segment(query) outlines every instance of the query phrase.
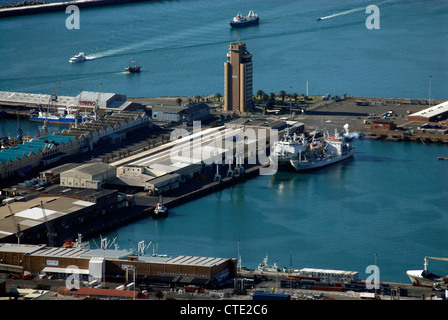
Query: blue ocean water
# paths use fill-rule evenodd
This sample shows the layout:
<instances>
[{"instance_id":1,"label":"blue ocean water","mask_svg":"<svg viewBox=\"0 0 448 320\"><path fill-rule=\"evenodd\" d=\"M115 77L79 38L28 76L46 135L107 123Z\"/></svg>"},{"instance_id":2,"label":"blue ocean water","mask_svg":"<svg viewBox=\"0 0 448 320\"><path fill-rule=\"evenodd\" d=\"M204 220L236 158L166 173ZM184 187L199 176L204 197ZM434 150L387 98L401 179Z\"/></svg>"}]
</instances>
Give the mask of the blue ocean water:
<instances>
[{"instance_id":1,"label":"blue ocean water","mask_svg":"<svg viewBox=\"0 0 448 320\"><path fill-rule=\"evenodd\" d=\"M279 172L274 175L257 177L246 182L172 209L167 219L155 220L149 217L105 235L111 239L117 235L117 242L124 248L131 248L128 239L135 244L143 239L148 243L152 240L159 253L228 257L238 257L238 238L243 265L254 269L268 253L270 263L278 261L278 265L289 268L291 257L293 268L309 267L358 271L361 279L367 279L366 267L374 264L376 255L382 281L410 282L405 273L410 269L422 269L424 256L446 257L448 249L448 217L447 213L448 179L448 162L436 159L442 154L448 154L447 146L437 144L397 143L363 140L354 142L357 149L354 159L308 174ZM430 261L431 271L448 274L447 262Z\"/></svg>"},{"instance_id":2,"label":"blue ocean water","mask_svg":"<svg viewBox=\"0 0 448 320\"><path fill-rule=\"evenodd\" d=\"M59 95L77 95L81 90L98 91L102 82L104 92L118 92L133 97L147 96L204 95L223 93L224 84L223 67L230 42L241 40L254 55L254 89L278 93L281 89L290 92L305 93L307 79L309 84L309 94L323 94L336 92L341 95L345 93L361 96L427 98L429 94L429 76L432 76L431 98L445 99L448 89L447 81L448 3L444 0L392 0L380 1L350 0L346 1L312 0L233 0L229 1L184 0L180 1L156 1L80 10L80 30L66 28L66 19L70 16L64 12L0 19L0 90L39 93L53 93L57 80L61 80ZM246 14L251 8L261 15L261 23L257 26L236 30L229 27L228 20L238 12ZM373 4L380 9L380 30L368 30L365 25L368 16L364 8ZM140 74L128 75L123 70L133 58L143 66ZM67 61L81 50L94 60L72 65ZM333 16L320 22L315 18Z\"/></svg>"},{"instance_id":3,"label":"blue ocean water","mask_svg":"<svg viewBox=\"0 0 448 320\"><path fill-rule=\"evenodd\" d=\"M275 1L269 0L227 1L182 0L150 2L81 10L80 30L69 30L64 26L68 15L64 12L0 19L0 90L50 94L60 79L59 95L76 95L81 91L98 91L101 83L103 92L117 92L132 97L208 95L224 91L223 67L229 43L241 39L254 55L254 89L277 93L281 91L305 93L307 80L310 94L331 93L382 97L447 98L448 4L445 0L389 1L350 0L341 2L325 0ZM309 267L354 270L363 278L365 268L374 262L375 253L383 281L407 281L405 270L422 268L424 256L446 256L448 250L447 185L447 162L438 160L436 156L447 155L446 145L356 141L357 152L354 159L311 174L278 173L272 176L263 176L173 209L168 219L155 221L148 217L105 236L117 236L121 248L130 248L129 241L151 240L159 246L159 253L235 257L239 238L243 265L255 268L268 253L270 262L289 267L291 256L294 268ZM259 13L262 20L259 26L238 30L229 29L228 20L238 12L247 13L251 8ZM375 3L380 9L380 30L367 30L365 7ZM127 75L123 69L133 58L143 66L140 74ZM68 59L83 50L91 60L81 64L69 64ZM448 275L446 263L429 262L435 272ZM1 123L15 136L16 123L1 119ZM319 22L316 17L332 17Z\"/></svg>"}]
</instances>

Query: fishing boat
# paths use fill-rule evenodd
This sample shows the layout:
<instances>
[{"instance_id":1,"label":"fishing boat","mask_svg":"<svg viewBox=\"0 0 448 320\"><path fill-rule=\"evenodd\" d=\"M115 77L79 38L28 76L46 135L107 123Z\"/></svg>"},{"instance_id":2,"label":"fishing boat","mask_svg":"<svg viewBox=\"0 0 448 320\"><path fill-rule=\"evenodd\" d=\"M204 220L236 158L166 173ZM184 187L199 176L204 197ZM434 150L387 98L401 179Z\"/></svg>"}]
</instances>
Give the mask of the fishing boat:
<instances>
[{"instance_id":1,"label":"fishing boat","mask_svg":"<svg viewBox=\"0 0 448 320\"><path fill-rule=\"evenodd\" d=\"M82 52L79 53L71 58L69 61L71 63L77 63L86 61L87 59L84 53Z\"/></svg>"},{"instance_id":2,"label":"fishing boat","mask_svg":"<svg viewBox=\"0 0 448 320\"><path fill-rule=\"evenodd\" d=\"M164 217L168 216L168 209L163 203L161 195L158 203L157 203L155 208L154 210L153 217L155 218Z\"/></svg>"},{"instance_id":3,"label":"fishing boat","mask_svg":"<svg viewBox=\"0 0 448 320\"><path fill-rule=\"evenodd\" d=\"M79 116L77 110L66 108L60 109L58 113L53 113L48 111L44 111L40 105L38 113L32 113L29 118L29 121L36 122L52 124L59 125L68 125L73 124L76 122L80 123L86 121L91 120L90 116L87 115Z\"/></svg>"},{"instance_id":4,"label":"fishing boat","mask_svg":"<svg viewBox=\"0 0 448 320\"><path fill-rule=\"evenodd\" d=\"M136 73L140 72L141 66L136 64L135 61L132 61L132 66L130 62L129 66L124 69L129 73Z\"/></svg>"},{"instance_id":5,"label":"fishing boat","mask_svg":"<svg viewBox=\"0 0 448 320\"><path fill-rule=\"evenodd\" d=\"M238 13L233 19L229 21L231 27L236 28L247 27L245 26L255 25L259 23L259 16L252 10L250 10L248 15L245 17Z\"/></svg>"},{"instance_id":6,"label":"fishing boat","mask_svg":"<svg viewBox=\"0 0 448 320\"><path fill-rule=\"evenodd\" d=\"M354 155L355 148L350 145L349 138L346 139L346 135L339 135L336 130L334 136L330 137L325 129L322 138L316 133L307 137L303 136L299 137L295 135L291 136L288 131L281 140L274 144L274 148L273 153L270 157L270 163L277 165L279 170L293 171L298 172L303 172L317 169L348 159Z\"/></svg>"},{"instance_id":7,"label":"fishing boat","mask_svg":"<svg viewBox=\"0 0 448 320\"><path fill-rule=\"evenodd\" d=\"M277 272L280 270L275 262L273 265L269 265L268 262L268 255L266 254L265 258L264 258L262 263L260 263L257 269L260 272Z\"/></svg>"}]
</instances>

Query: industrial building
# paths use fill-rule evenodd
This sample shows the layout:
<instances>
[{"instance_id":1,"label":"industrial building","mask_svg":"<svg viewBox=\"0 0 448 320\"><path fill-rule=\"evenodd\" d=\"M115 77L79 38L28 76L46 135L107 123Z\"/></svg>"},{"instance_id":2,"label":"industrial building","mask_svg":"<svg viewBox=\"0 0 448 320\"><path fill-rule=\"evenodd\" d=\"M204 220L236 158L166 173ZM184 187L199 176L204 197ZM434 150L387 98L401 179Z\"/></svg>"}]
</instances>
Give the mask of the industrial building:
<instances>
[{"instance_id":1,"label":"industrial building","mask_svg":"<svg viewBox=\"0 0 448 320\"><path fill-rule=\"evenodd\" d=\"M389 119L375 119L377 120L372 120L371 127L372 129L387 130L395 130L396 128L397 127L395 122Z\"/></svg>"},{"instance_id":2,"label":"industrial building","mask_svg":"<svg viewBox=\"0 0 448 320\"><path fill-rule=\"evenodd\" d=\"M245 43L237 42L230 44L228 53L227 54L227 60L224 64L224 112L245 112L253 103L253 65L252 58L253 54L248 51Z\"/></svg>"},{"instance_id":3,"label":"industrial building","mask_svg":"<svg viewBox=\"0 0 448 320\"><path fill-rule=\"evenodd\" d=\"M106 218L121 209L127 207L132 207L133 203L131 199L115 190L100 190L71 188L56 186L40 192L39 196L27 196L21 201L16 201L4 206L0 206L0 242L47 243L62 243L67 237L76 238L73 230L78 230L86 226L93 228L96 222Z\"/></svg>"},{"instance_id":4,"label":"industrial building","mask_svg":"<svg viewBox=\"0 0 448 320\"><path fill-rule=\"evenodd\" d=\"M448 101L439 104L409 115L408 118L409 121L413 121L432 122L446 119L447 116L448 118Z\"/></svg>"},{"instance_id":5,"label":"industrial building","mask_svg":"<svg viewBox=\"0 0 448 320\"><path fill-rule=\"evenodd\" d=\"M137 253L131 250L115 249L108 249L105 245L97 249L85 248L76 244L72 247L48 247L44 245L39 245L4 243L0 243L0 270L7 271L13 270L22 273L26 271L36 276L50 276L63 279L77 272L81 281L97 281L124 280L129 270L136 270L136 279L140 282L149 282L164 283L182 286L186 284L213 287L222 283L236 275L236 259L179 255L174 257L151 255L144 254L144 250Z\"/></svg>"},{"instance_id":6,"label":"industrial building","mask_svg":"<svg viewBox=\"0 0 448 320\"><path fill-rule=\"evenodd\" d=\"M92 149L94 144L98 143L100 141L106 142L106 141L114 143L125 138L127 132L141 128L150 127L152 124L145 112L133 111L124 111L120 112L115 112L105 115L97 120L87 121L77 125L76 127L71 127L62 131L61 133L54 133L57 135L73 136L78 138L82 138L85 140L83 146L86 148Z\"/></svg>"},{"instance_id":7,"label":"industrial building","mask_svg":"<svg viewBox=\"0 0 448 320\"><path fill-rule=\"evenodd\" d=\"M0 150L0 178L5 178L13 175L17 173L20 175L31 169L41 165L45 166L77 153L79 150L81 144L80 140L72 136L54 134L32 139L16 146Z\"/></svg>"},{"instance_id":8,"label":"industrial building","mask_svg":"<svg viewBox=\"0 0 448 320\"><path fill-rule=\"evenodd\" d=\"M182 123L186 125L192 125L193 121L200 121L208 119L210 116L210 107L205 103L198 103L196 104L189 104L185 106L171 106L157 105L152 107L152 120L156 121L171 122L178 123Z\"/></svg>"},{"instance_id":9,"label":"industrial building","mask_svg":"<svg viewBox=\"0 0 448 320\"><path fill-rule=\"evenodd\" d=\"M13 107L15 108L19 107L31 110L36 109L40 106L46 106L51 105L52 108L75 109L82 111L92 112L98 104L99 114L103 114L112 111L135 110L141 108L140 104L131 101L127 101L126 95L113 93L99 92L81 91L76 97L68 96L59 96L55 93L51 95L47 94L38 94L0 91L0 105L9 108Z\"/></svg>"},{"instance_id":10,"label":"industrial building","mask_svg":"<svg viewBox=\"0 0 448 320\"><path fill-rule=\"evenodd\" d=\"M102 189L107 183L116 179L116 168L108 164L101 162L97 162L95 163L89 163L78 166L66 171L60 173L60 185L67 187L85 188L92 189Z\"/></svg>"}]
</instances>

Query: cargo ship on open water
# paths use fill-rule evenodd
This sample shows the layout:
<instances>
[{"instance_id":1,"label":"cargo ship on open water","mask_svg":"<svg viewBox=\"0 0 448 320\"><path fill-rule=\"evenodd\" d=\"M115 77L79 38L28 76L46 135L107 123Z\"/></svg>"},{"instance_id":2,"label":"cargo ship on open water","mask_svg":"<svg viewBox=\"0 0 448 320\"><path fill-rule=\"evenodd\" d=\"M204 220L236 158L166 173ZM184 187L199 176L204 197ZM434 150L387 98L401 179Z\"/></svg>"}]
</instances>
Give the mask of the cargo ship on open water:
<instances>
[{"instance_id":1,"label":"cargo ship on open water","mask_svg":"<svg viewBox=\"0 0 448 320\"><path fill-rule=\"evenodd\" d=\"M238 28L244 27L252 25L255 25L259 23L259 16L252 10L250 10L248 15L246 17L242 16L239 12L233 19L229 21L231 27Z\"/></svg>"},{"instance_id":2,"label":"cargo ship on open water","mask_svg":"<svg viewBox=\"0 0 448 320\"><path fill-rule=\"evenodd\" d=\"M317 137L317 133L309 136L292 134L288 130L282 139L275 144L273 154L269 157L272 164L277 164L280 170L300 172L309 171L321 168L347 159L353 156L355 148L351 146L348 138L344 135L339 136L336 130L334 136L330 137L325 129L323 132L323 137Z\"/></svg>"}]
</instances>

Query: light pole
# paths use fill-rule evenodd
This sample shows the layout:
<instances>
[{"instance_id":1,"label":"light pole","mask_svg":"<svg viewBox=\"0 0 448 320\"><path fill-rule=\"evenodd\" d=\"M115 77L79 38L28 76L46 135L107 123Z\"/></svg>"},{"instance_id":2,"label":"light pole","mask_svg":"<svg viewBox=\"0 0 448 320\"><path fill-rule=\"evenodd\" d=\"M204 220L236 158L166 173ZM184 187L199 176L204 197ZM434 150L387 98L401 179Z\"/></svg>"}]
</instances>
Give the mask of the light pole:
<instances>
[{"instance_id":1,"label":"light pole","mask_svg":"<svg viewBox=\"0 0 448 320\"><path fill-rule=\"evenodd\" d=\"M336 68L334 71L334 101L336 104Z\"/></svg>"},{"instance_id":2,"label":"light pole","mask_svg":"<svg viewBox=\"0 0 448 320\"><path fill-rule=\"evenodd\" d=\"M431 87L432 75L430 75L429 78L429 106L431 106Z\"/></svg>"}]
</instances>

